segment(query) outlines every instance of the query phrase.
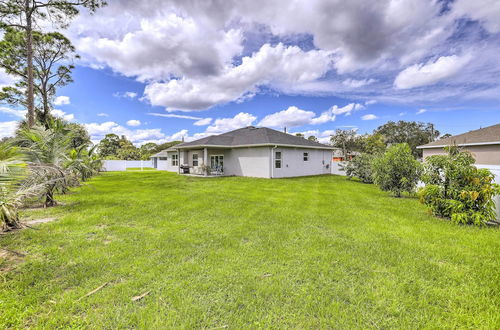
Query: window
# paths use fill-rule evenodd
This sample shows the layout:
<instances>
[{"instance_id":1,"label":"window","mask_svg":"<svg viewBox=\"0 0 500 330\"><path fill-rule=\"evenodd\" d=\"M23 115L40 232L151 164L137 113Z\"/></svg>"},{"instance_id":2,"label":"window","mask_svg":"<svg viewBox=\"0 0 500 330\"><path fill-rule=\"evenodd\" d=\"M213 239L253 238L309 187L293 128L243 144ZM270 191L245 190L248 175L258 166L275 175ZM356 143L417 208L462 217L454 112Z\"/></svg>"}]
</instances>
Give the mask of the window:
<instances>
[{"instance_id":1,"label":"window","mask_svg":"<svg viewBox=\"0 0 500 330\"><path fill-rule=\"evenodd\" d=\"M159 157L159 160L167 160L167 157Z\"/></svg>"},{"instance_id":2,"label":"window","mask_svg":"<svg viewBox=\"0 0 500 330\"><path fill-rule=\"evenodd\" d=\"M199 162L198 164L198 154L194 153L196 154L192 154L192 166L198 166Z\"/></svg>"},{"instance_id":3,"label":"window","mask_svg":"<svg viewBox=\"0 0 500 330\"><path fill-rule=\"evenodd\" d=\"M210 158L210 167L214 170L218 170L216 169L223 170L224 155L211 155Z\"/></svg>"},{"instance_id":4,"label":"window","mask_svg":"<svg viewBox=\"0 0 500 330\"><path fill-rule=\"evenodd\" d=\"M304 152L306 153L303 153L303 161L308 161L308 153Z\"/></svg>"},{"instance_id":5,"label":"window","mask_svg":"<svg viewBox=\"0 0 500 330\"><path fill-rule=\"evenodd\" d=\"M281 168L281 152L275 152L275 168Z\"/></svg>"},{"instance_id":6,"label":"window","mask_svg":"<svg viewBox=\"0 0 500 330\"><path fill-rule=\"evenodd\" d=\"M178 154L174 154L173 156L172 154L172 166L178 166L179 162L178 161Z\"/></svg>"}]
</instances>

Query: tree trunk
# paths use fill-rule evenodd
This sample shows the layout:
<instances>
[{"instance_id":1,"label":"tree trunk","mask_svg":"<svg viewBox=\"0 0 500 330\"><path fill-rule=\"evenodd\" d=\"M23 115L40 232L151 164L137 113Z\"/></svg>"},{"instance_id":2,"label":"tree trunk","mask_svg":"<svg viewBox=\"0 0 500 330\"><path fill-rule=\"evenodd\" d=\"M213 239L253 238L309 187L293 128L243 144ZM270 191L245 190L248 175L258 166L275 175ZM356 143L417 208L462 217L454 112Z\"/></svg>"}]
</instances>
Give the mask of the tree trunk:
<instances>
[{"instance_id":1,"label":"tree trunk","mask_svg":"<svg viewBox=\"0 0 500 330\"><path fill-rule=\"evenodd\" d=\"M34 100L34 85L33 62L33 53L32 44L33 40L32 35L32 9L30 6L31 0L25 0L26 29L26 40L27 62L27 74L28 78L27 85L27 117L28 127L32 127L35 123Z\"/></svg>"}]
</instances>

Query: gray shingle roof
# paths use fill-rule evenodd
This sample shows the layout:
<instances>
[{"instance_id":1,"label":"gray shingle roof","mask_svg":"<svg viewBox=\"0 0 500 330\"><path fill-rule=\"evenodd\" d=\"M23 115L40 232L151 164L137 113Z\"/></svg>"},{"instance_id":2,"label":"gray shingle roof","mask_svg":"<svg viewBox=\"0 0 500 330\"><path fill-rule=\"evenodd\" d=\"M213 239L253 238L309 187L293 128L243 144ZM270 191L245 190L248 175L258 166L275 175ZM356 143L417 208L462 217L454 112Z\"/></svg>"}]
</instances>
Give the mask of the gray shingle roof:
<instances>
[{"instance_id":1,"label":"gray shingle roof","mask_svg":"<svg viewBox=\"0 0 500 330\"><path fill-rule=\"evenodd\" d=\"M496 144L500 144L500 123L495 125L491 126L461 134L453 136L440 140L435 141L418 147L419 149L436 148L452 145L459 145L457 146L466 145Z\"/></svg>"},{"instance_id":2,"label":"gray shingle roof","mask_svg":"<svg viewBox=\"0 0 500 330\"><path fill-rule=\"evenodd\" d=\"M233 147L259 145L270 145L293 146L311 148L317 148L334 149L333 147L289 134L263 127L258 127L249 126L247 127L231 131L223 134L210 136L197 140L179 144L174 147L180 149L207 146L214 146Z\"/></svg>"}]
</instances>

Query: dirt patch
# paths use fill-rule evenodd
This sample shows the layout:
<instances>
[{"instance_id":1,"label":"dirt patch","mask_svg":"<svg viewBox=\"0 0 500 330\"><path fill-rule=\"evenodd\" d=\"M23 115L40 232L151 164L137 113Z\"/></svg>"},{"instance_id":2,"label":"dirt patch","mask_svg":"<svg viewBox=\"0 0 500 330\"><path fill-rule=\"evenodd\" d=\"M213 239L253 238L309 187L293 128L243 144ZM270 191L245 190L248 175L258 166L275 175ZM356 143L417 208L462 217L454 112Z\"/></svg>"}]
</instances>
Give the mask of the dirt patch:
<instances>
[{"instance_id":1,"label":"dirt patch","mask_svg":"<svg viewBox=\"0 0 500 330\"><path fill-rule=\"evenodd\" d=\"M0 272L8 272L14 269L15 269L16 265L24 261L25 254L24 254L20 252L7 249L0 248Z\"/></svg>"},{"instance_id":2,"label":"dirt patch","mask_svg":"<svg viewBox=\"0 0 500 330\"><path fill-rule=\"evenodd\" d=\"M35 225L45 223L51 222L57 220L56 218L41 218L43 219L38 219L30 220L25 222L26 224L32 226L30 225Z\"/></svg>"}]
</instances>

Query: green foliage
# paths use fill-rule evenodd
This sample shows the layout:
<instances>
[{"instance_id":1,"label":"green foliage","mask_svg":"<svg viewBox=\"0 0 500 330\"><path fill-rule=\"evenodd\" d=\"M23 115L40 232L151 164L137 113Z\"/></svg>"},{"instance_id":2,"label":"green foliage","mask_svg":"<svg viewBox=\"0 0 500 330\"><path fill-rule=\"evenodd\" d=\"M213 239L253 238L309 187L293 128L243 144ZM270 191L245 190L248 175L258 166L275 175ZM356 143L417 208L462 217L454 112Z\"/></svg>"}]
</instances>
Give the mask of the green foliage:
<instances>
[{"instance_id":1,"label":"green foliage","mask_svg":"<svg viewBox=\"0 0 500 330\"><path fill-rule=\"evenodd\" d=\"M75 49L69 40L58 32L44 33L33 31L32 36L33 57L34 93L36 102L35 107L38 120L44 124L48 121L48 117L53 106L52 101L58 88L66 85L73 81L71 76L73 60L78 57L75 53ZM27 106L25 92L27 85L27 61L25 32L19 29L7 28L3 39L0 43L0 67L4 68L6 72L19 78L15 85L2 88L0 95L0 101L15 106Z\"/></svg>"},{"instance_id":2,"label":"green foliage","mask_svg":"<svg viewBox=\"0 0 500 330\"><path fill-rule=\"evenodd\" d=\"M362 153L351 160L345 163L342 168L345 172L348 177L351 178L355 177L359 178L362 182L367 183L373 183L372 172L372 164L375 157L374 155L366 153Z\"/></svg>"},{"instance_id":3,"label":"green foliage","mask_svg":"<svg viewBox=\"0 0 500 330\"><path fill-rule=\"evenodd\" d=\"M413 155L416 157L422 156L422 151L415 147L434 141L440 134L434 127L434 125L430 123L414 122L400 121L396 122L390 121L385 124L377 128L374 132L374 134L379 134L383 136L387 145L392 145L402 143L408 144L411 149Z\"/></svg>"},{"instance_id":4,"label":"green foliage","mask_svg":"<svg viewBox=\"0 0 500 330\"><path fill-rule=\"evenodd\" d=\"M372 169L374 182L384 191L389 191L397 197L400 197L403 192L413 193L419 180L422 165L413 157L409 144L404 143L390 146L384 154L374 159Z\"/></svg>"},{"instance_id":5,"label":"green foliage","mask_svg":"<svg viewBox=\"0 0 500 330\"><path fill-rule=\"evenodd\" d=\"M385 139L384 141L384 136L381 134L375 133L377 134L367 134L361 137L361 148L364 153L373 154L379 154L385 152L386 148Z\"/></svg>"},{"instance_id":6,"label":"green foliage","mask_svg":"<svg viewBox=\"0 0 500 330\"><path fill-rule=\"evenodd\" d=\"M344 159L347 159L349 155L351 155L353 151L360 151L362 147L361 146L361 140L360 136L356 132L356 130L348 129L350 130L337 129L330 139L332 146L341 149L343 154Z\"/></svg>"},{"instance_id":7,"label":"green foliage","mask_svg":"<svg viewBox=\"0 0 500 330\"><path fill-rule=\"evenodd\" d=\"M456 223L482 225L495 219L495 208L493 197L500 194L500 186L494 183L494 176L488 169L479 169L474 166L474 159L469 152L461 151L456 147L447 147L448 155L437 155L426 158L422 179L426 186L419 191L420 200L436 215L449 218Z\"/></svg>"},{"instance_id":8,"label":"green foliage","mask_svg":"<svg viewBox=\"0 0 500 330\"><path fill-rule=\"evenodd\" d=\"M120 149L120 138L118 135L111 133L112 134L107 134L104 139L101 140L98 145L98 149L99 155L103 158L113 157L117 157L118 150Z\"/></svg>"},{"instance_id":9,"label":"green foliage","mask_svg":"<svg viewBox=\"0 0 500 330\"><path fill-rule=\"evenodd\" d=\"M315 142L318 142L318 139L314 136L312 135L308 137L307 140Z\"/></svg>"}]
</instances>

